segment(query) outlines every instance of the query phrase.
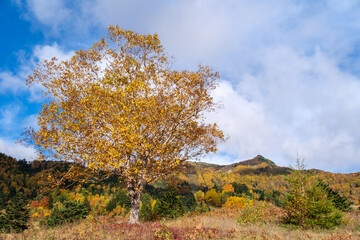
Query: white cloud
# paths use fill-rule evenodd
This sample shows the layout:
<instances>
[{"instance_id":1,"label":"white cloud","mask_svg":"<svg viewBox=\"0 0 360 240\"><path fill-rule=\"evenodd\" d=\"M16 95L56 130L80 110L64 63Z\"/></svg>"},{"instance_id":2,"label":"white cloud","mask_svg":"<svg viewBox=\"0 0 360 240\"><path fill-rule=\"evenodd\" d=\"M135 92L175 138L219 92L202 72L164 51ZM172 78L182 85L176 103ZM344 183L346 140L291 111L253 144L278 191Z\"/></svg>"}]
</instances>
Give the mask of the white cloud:
<instances>
[{"instance_id":1,"label":"white cloud","mask_svg":"<svg viewBox=\"0 0 360 240\"><path fill-rule=\"evenodd\" d=\"M37 19L42 23L46 25L52 25L52 27L57 28L59 24L63 23L71 17L71 15L70 11L66 8L65 1L59 0L50 0L52 1L44 0L27 0L27 3L28 7Z\"/></svg>"},{"instance_id":2,"label":"white cloud","mask_svg":"<svg viewBox=\"0 0 360 240\"><path fill-rule=\"evenodd\" d=\"M0 93L3 94L8 93L9 91L15 94L24 90L26 87L24 83L23 79L21 79L21 76L15 75L13 73L6 71L2 72L0 72Z\"/></svg>"},{"instance_id":3,"label":"white cloud","mask_svg":"<svg viewBox=\"0 0 360 240\"><path fill-rule=\"evenodd\" d=\"M240 83L231 85L228 81L222 81L219 88L214 93L215 99L222 101L225 109L209 116L210 119L216 121L230 139L221 146L220 150L235 156L240 160L249 158L259 154L274 159L276 163L287 167L296 157L297 150L306 159L308 167L332 170L351 171L353 166L359 167L360 149L360 131L357 126L360 121L360 94L360 80L356 77L341 70L337 65L336 59L330 57L318 50L311 56L300 55L290 48L270 49L263 57L261 63L262 69L255 74L244 74Z\"/></svg>"},{"instance_id":4,"label":"white cloud","mask_svg":"<svg viewBox=\"0 0 360 240\"><path fill-rule=\"evenodd\" d=\"M360 29L360 6L357 1L316 1L266 0L254 1L248 0L234 1L206 0L165 1L133 1L93 0L91 4L82 2L72 9L67 1L58 0L51 3L44 1L28 0L28 7L38 21L54 29L62 29L61 33L72 35L79 31L88 31L116 24L141 33L158 33L167 51L175 56L175 68L192 68L199 63L210 65L220 72L224 79L214 96L223 102L225 109L216 114L209 115L211 119L216 120L230 139L220 147L222 154L210 157L214 161L228 162L235 158L242 160L261 154L273 160L280 165L287 166L295 159L297 150L306 159L308 167L315 167L323 169L347 171L360 170L360 131L358 127L360 120L360 61L358 60L360 36L356 34ZM66 58L71 54L61 50L57 45L36 48L33 54L40 58L55 55ZM18 83L16 74L8 74L7 81L0 82L9 89L11 76Z\"/></svg>"},{"instance_id":5,"label":"white cloud","mask_svg":"<svg viewBox=\"0 0 360 240\"><path fill-rule=\"evenodd\" d=\"M236 92L229 82L225 81L222 81L218 89L214 93L214 97L216 101L220 101L225 108L209 114L208 117L211 121L215 121L224 132L225 136L229 137L228 141L221 145L220 151L228 153L242 159L259 154L262 152L267 152L271 146L269 139L273 139L275 134L265 115L265 111L261 105L254 102L249 102L242 96Z\"/></svg>"},{"instance_id":6,"label":"white cloud","mask_svg":"<svg viewBox=\"0 0 360 240\"><path fill-rule=\"evenodd\" d=\"M18 105L11 104L6 106L5 107L4 105L0 111L0 129L7 132L14 128L15 122L18 114L20 110L20 106Z\"/></svg>"},{"instance_id":7,"label":"white cloud","mask_svg":"<svg viewBox=\"0 0 360 240\"><path fill-rule=\"evenodd\" d=\"M36 130L39 128L38 123L38 114L33 114L28 116L23 120L22 127L24 128L28 128L30 127Z\"/></svg>"},{"instance_id":8,"label":"white cloud","mask_svg":"<svg viewBox=\"0 0 360 240\"><path fill-rule=\"evenodd\" d=\"M46 46L39 45L35 46L33 53L33 61L49 60L54 57L55 57L60 61L69 60L76 53L73 51L66 51L60 48L57 43L52 44L54 45L44 45Z\"/></svg>"},{"instance_id":9,"label":"white cloud","mask_svg":"<svg viewBox=\"0 0 360 240\"><path fill-rule=\"evenodd\" d=\"M30 99L32 101L40 101L41 97L41 86L33 86L32 88L28 88L25 83L25 81L32 71L35 68L39 61L48 60L56 56L60 61L64 60L68 60L76 53L73 51L66 51L59 47L57 43L52 44L54 45L38 45L34 47L30 60L22 59L23 64L16 73L14 73L7 71L0 72L0 94L8 94L6 93L11 92L15 95L23 94L24 92L29 91L31 96Z\"/></svg>"},{"instance_id":10,"label":"white cloud","mask_svg":"<svg viewBox=\"0 0 360 240\"><path fill-rule=\"evenodd\" d=\"M35 149L19 144L15 144L13 141L1 138L0 139L0 152L4 153L9 156L19 159L26 159L27 161L31 161L36 159L37 158L37 154Z\"/></svg>"}]
</instances>

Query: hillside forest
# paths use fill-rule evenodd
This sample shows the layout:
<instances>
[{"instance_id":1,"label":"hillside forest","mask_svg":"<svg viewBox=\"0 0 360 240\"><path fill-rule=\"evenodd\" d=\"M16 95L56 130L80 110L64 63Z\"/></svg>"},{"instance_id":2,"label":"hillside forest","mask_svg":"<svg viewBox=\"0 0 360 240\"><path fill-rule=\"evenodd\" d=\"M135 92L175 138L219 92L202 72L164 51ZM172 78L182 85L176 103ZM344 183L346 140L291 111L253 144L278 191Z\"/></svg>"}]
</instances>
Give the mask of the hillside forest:
<instances>
[{"instance_id":1,"label":"hillside forest","mask_svg":"<svg viewBox=\"0 0 360 240\"><path fill-rule=\"evenodd\" d=\"M307 228L311 227L336 228L342 221L325 219L325 223L311 222L305 221L309 216L294 215L289 208L289 202L296 200L296 188L304 176L304 184L312 183L308 186L316 186L323 189L339 211L335 213L331 212L331 217L338 215L340 220L341 212L348 212L358 208L360 197L360 173L343 174L327 172L313 169L309 170L298 170L286 167L280 167L270 160L258 155L252 159L228 165L218 165L199 162L188 162L182 166L182 172L160 180L146 186L141 199L140 218L142 223L157 221L164 219L175 219L182 216L204 214L221 210L229 210L241 215L241 211L249 210L260 205L268 209L275 208L282 209L284 216L281 222L291 225ZM105 217L112 219L119 217L127 217L129 213L130 202L126 188L119 174L95 173L72 163L57 161L33 161L19 160L0 153L0 204L2 211L0 217L20 206L13 206L20 198L25 200L22 210L28 217L20 227L5 226L3 217L3 225L2 232L21 232L29 227L30 222L35 222L46 228L56 227L83 219ZM239 224L257 221L256 215L251 214L243 219L238 218ZM317 191L310 187L308 191L312 198L316 197ZM319 204L326 205L326 199L319 199ZM75 170L76 174L71 173L71 168L83 168ZM291 205L291 209L302 208L298 206Z\"/></svg>"}]
</instances>

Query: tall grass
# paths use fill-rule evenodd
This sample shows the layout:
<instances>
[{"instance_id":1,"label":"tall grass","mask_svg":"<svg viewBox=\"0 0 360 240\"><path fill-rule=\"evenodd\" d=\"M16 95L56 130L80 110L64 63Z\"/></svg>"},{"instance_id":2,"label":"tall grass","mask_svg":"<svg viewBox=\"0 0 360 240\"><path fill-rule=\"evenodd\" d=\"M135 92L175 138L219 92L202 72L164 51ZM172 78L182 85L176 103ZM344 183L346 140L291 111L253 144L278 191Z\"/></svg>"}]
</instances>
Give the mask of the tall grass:
<instances>
[{"instance_id":1,"label":"tall grass","mask_svg":"<svg viewBox=\"0 0 360 240\"><path fill-rule=\"evenodd\" d=\"M66 224L55 228L47 228L38 224L38 222L31 222L29 229L20 234L15 233L7 234L1 234L0 239L20 240L37 239L41 240L50 239L61 239L65 240L86 239L92 240L105 239L111 240L120 239L136 240L139 239L149 239L156 240L163 236L170 236L174 239L192 239L196 240L207 239L268 239L290 240L303 239L327 240L360 239L360 214L359 210L347 213L345 213L343 225L333 230L313 230L293 229L282 226L280 220L283 213L282 210L270 204L259 202L254 205L261 209L256 211L261 212L261 217L252 223L240 224L237 223L242 210L221 208L197 215L186 215L173 220L148 222L138 225L129 225L125 217L101 217L89 218L73 223Z\"/></svg>"}]
</instances>

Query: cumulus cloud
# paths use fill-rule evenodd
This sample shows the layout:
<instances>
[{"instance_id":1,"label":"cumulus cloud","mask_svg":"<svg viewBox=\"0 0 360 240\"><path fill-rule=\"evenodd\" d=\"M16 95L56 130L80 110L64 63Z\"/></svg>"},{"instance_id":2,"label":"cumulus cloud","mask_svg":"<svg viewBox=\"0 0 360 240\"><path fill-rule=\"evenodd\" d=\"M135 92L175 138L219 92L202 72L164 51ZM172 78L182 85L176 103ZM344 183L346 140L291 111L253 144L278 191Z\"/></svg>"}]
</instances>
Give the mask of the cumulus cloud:
<instances>
[{"instance_id":1,"label":"cumulus cloud","mask_svg":"<svg viewBox=\"0 0 360 240\"><path fill-rule=\"evenodd\" d=\"M34 47L30 60L22 60L23 64L15 74L7 71L0 72L0 94L4 96L11 92L20 99L16 100L6 97L6 102L2 102L0 113L0 152L2 152L19 159L33 160L36 156L36 152L33 148L18 144L15 144L15 139L19 138L21 133L24 131L24 128L29 127L37 128L37 114L28 114L28 110L27 103L21 102L21 97L25 95L30 102L37 102L42 101L41 94L41 86L33 86L32 88L28 88L25 84L25 80L39 61L56 57L60 60L65 60L70 58L75 53L72 51L65 51L56 44L51 45L39 46Z\"/></svg>"},{"instance_id":2,"label":"cumulus cloud","mask_svg":"<svg viewBox=\"0 0 360 240\"><path fill-rule=\"evenodd\" d=\"M20 112L20 107L19 105L11 104L6 106L5 107L4 105L0 111L0 130L7 132L11 131L14 127L15 123L15 120L18 116L19 110Z\"/></svg>"},{"instance_id":3,"label":"cumulus cloud","mask_svg":"<svg viewBox=\"0 0 360 240\"><path fill-rule=\"evenodd\" d=\"M65 19L69 18L69 12L65 7L65 2L61 0L54 0L50 1L42 0L28 0L27 3L29 7L33 12L38 19L40 21L44 23L52 22L52 24L58 25L59 23Z\"/></svg>"},{"instance_id":4,"label":"cumulus cloud","mask_svg":"<svg viewBox=\"0 0 360 240\"><path fill-rule=\"evenodd\" d=\"M60 61L69 59L76 53L73 51L66 51L59 47L57 43L50 45L38 45L34 47L32 54L29 60L27 59L20 59L23 63L20 67L18 71L14 73L7 71L0 71L0 94L5 95L10 92L15 95L19 95L25 92L30 92L30 101L40 101L41 90L41 86L35 86L29 89L25 83L26 78L30 75L32 71L36 66L38 62L43 60L50 59L56 56Z\"/></svg>"},{"instance_id":5,"label":"cumulus cloud","mask_svg":"<svg viewBox=\"0 0 360 240\"><path fill-rule=\"evenodd\" d=\"M52 44L54 45L39 45L35 46L33 53L33 57L32 58L33 62L37 62L43 60L48 60L54 57L55 57L60 61L69 60L76 53L72 50L68 51L61 49L57 43Z\"/></svg>"},{"instance_id":6,"label":"cumulus cloud","mask_svg":"<svg viewBox=\"0 0 360 240\"><path fill-rule=\"evenodd\" d=\"M273 159L280 165L289 165L292 160L296 159L297 150L306 159L308 167L312 167L330 170L350 171L355 166L359 167L360 150L356 147L360 144L360 130L356 127L360 119L360 95L360 82L358 78L341 70L337 65L336 59L330 57L318 50L311 56L300 55L290 48L280 48L269 50L263 57L261 61L262 69L255 74L244 74L241 81L236 84L232 84L227 81L222 81L219 87L214 93L214 98L222 102L225 108L209 115L210 119L216 121L229 137L228 141L222 145L220 150L230 154L238 160L261 154Z\"/></svg>"},{"instance_id":7,"label":"cumulus cloud","mask_svg":"<svg viewBox=\"0 0 360 240\"><path fill-rule=\"evenodd\" d=\"M14 75L12 72L6 71L2 72L0 72L0 94L4 94L10 92L11 92L14 94L18 92L22 91L25 89L25 85L23 79L20 78L23 76Z\"/></svg>"},{"instance_id":8,"label":"cumulus cloud","mask_svg":"<svg viewBox=\"0 0 360 240\"><path fill-rule=\"evenodd\" d=\"M19 144L15 144L15 142L7 139L1 138L0 139L0 152L8 155L18 159L26 159L27 161L31 161L36 159L37 158L37 154L35 149Z\"/></svg>"},{"instance_id":9,"label":"cumulus cloud","mask_svg":"<svg viewBox=\"0 0 360 240\"><path fill-rule=\"evenodd\" d=\"M214 93L215 99L223 101L224 109L215 114L210 114L209 119L216 121L229 137L228 141L220 146L220 154L209 156L208 161L226 163L247 159L259 154L272 159L279 165L287 166L295 160L297 151L305 158L307 166L336 171L352 171L360 168L360 131L357 126L360 121L360 64L358 60L360 36L356 34L360 29L360 5L355 0L333 1L248 0L234 1L207 0L163 1L131 1L95 0L86 4L71 5L68 1L55 1L51 3L38 0L27 0L28 11L32 13L35 20L54 29L62 29L62 33L72 35L81 28L89 31L115 24L142 33L158 33L167 51L175 56L175 68L192 68L199 63L210 65L220 72L223 79L219 87ZM54 45L48 49L44 47L34 51L37 56L65 55L58 46ZM7 78L14 77L16 82L16 75L9 73ZM1 81L4 86L11 86L5 81Z\"/></svg>"}]
</instances>

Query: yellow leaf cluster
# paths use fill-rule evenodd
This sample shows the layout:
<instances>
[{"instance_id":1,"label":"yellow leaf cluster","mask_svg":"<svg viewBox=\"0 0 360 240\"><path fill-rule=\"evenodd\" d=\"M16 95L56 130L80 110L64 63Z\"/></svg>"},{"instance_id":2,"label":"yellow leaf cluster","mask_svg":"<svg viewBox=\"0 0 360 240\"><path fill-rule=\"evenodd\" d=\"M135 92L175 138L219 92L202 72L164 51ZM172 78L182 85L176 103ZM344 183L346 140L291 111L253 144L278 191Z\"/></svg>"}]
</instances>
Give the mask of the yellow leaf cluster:
<instances>
[{"instance_id":1,"label":"yellow leaf cluster","mask_svg":"<svg viewBox=\"0 0 360 240\"><path fill-rule=\"evenodd\" d=\"M232 196L228 198L224 205L225 207L230 208L235 208L240 209L245 208L248 203L248 200L246 198L240 197Z\"/></svg>"}]
</instances>

